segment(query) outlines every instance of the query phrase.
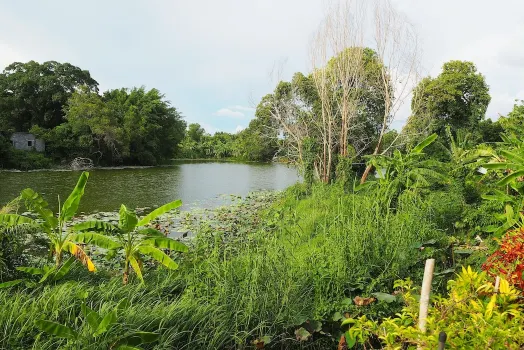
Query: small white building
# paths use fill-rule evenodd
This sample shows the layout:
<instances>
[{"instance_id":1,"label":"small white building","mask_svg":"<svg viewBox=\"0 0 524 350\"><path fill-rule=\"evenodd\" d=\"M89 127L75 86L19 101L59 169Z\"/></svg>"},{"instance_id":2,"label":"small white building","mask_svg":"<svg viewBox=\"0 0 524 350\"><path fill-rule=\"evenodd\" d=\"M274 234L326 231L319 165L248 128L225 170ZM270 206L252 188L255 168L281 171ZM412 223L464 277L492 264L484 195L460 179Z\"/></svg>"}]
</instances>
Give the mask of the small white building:
<instances>
[{"instance_id":1,"label":"small white building","mask_svg":"<svg viewBox=\"0 0 524 350\"><path fill-rule=\"evenodd\" d=\"M37 139L33 134L26 132L15 132L11 137L11 141L14 148L20 150L24 150L28 151L35 150L39 152L45 152L45 142L41 139Z\"/></svg>"}]
</instances>

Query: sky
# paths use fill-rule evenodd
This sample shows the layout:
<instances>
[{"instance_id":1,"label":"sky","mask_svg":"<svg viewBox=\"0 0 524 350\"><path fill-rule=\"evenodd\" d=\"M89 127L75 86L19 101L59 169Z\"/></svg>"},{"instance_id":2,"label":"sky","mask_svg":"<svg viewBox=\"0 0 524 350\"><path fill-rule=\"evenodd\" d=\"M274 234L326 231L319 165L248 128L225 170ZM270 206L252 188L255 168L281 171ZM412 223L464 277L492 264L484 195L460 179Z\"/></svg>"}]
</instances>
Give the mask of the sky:
<instances>
[{"instance_id":1,"label":"sky","mask_svg":"<svg viewBox=\"0 0 524 350\"><path fill-rule=\"evenodd\" d=\"M70 63L90 71L93 78L99 82L101 90L138 86L159 89L182 114L188 123L199 122L210 134L219 131L234 132L246 127L254 115L254 108L263 96L274 89L276 75L287 80L297 71L308 72L311 66L308 60L308 51L311 38L324 16L328 3L324 0L101 0L82 1L60 0L31 2L12 0L0 0L0 70L13 62L34 60L40 62L51 60ZM512 110L515 99L524 99L524 0L392 0L398 10L403 13L414 26L421 39L422 65L425 75L437 76L444 62L454 59L473 61L488 83L492 99L486 116L494 120ZM409 102L399 112L392 126L399 130L409 115Z\"/></svg>"}]
</instances>

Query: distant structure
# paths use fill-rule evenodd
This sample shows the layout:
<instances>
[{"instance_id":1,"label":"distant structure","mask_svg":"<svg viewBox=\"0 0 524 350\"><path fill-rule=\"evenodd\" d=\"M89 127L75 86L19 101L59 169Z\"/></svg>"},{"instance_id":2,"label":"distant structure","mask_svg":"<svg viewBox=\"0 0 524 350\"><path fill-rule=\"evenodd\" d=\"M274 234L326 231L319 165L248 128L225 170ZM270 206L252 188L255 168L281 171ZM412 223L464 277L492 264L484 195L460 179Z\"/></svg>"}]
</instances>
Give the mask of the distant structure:
<instances>
[{"instance_id":1,"label":"distant structure","mask_svg":"<svg viewBox=\"0 0 524 350\"><path fill-rule=\"evenodd\" d=\"M41 139L37 139L33 134L26 132L15 132L11 137L12 144L15 149L28 151L35 150L39 152L45 152L45 142Z\"/></svg>"}]
</instances>

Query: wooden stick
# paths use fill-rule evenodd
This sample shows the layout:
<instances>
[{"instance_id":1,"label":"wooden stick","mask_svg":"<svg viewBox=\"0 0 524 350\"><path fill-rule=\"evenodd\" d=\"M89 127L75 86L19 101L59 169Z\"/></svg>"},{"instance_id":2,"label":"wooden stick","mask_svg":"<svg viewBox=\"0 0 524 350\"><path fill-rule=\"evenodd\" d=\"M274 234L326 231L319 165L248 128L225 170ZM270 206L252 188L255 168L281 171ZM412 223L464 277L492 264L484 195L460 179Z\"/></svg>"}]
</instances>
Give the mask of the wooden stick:
<instances>
[{"instance_id":1,"label":"wooden stick","mask_svg":"<svg viewBox=\"0 0 524 350\"><path fill-rule=\"evenodd\" d=\"M494 289L494 293L498 293L500 285L500 278L498 275L496 278Z\"/></svg>"},{"instance_id":2,"label":"wooden stick","mask_svg":"<svg viewBox=\"0 0 524 350\"><path fill-rule=\"evenodd\" d=\"M435 263L435 259L428 259L426 261L424 275L423 279L420 299L419 322L419 329L423 334L426 330L426 321L428 313L429 299L430 294L431 290L431 286L434 269Z\"/></svg>"}]
</instances>

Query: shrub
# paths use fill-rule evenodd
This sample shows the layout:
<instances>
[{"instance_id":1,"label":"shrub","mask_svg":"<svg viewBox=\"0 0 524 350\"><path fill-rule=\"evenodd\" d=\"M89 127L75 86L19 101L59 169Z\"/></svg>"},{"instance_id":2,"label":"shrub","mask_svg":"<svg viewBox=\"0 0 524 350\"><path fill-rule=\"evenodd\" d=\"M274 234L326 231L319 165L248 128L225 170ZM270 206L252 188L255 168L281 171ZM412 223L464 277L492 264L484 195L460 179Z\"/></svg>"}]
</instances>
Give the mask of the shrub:
<instances>
[{"instance_id":1,"label":"shrub","mask_svg":"<svg viewBox=\"0 0 524 350\"><path fill-rule=\"evenodd\" d=\"M524 290L524 282L523 278L524 264L524 228L522 227L508 232L502 239L500 243L500 247L492 254L482 266L483 270L487 271L490 276L502 276L508 280L513 285L522 290Z\"/></svg>"},{"instance_id":2,"label":"shrub","mask_svg":"<svg viewBox=\"0 0 524 350\"><path fill-rule=\"evenodd\" d=\"M343 321L343 325L352 325L345 335L346 341L351 347L357 343L368 344L373 348L372 340L379 338L383 349L415 349L419 347L425 349L437 349L439 333L443 331L448 335L446 346L453 349L520 349L524 342L524 334L522 330L524 323L523 311L522 306L519 302L520 294L516 289L512 288L506 280L501 280L499 293L494 292L494 286L485 272L476 273L469 267L463 269L454 281L448 281L449 294L447 298L439 297L433 297L433 304L428 313L426 333L420 332L417 326L418 322L418 310L419 304L415 297L416 292L412 285L411 281L398 281L395 286L403 288L403 295L406 305L401 313L394 318L387 318L381 322L374 322L363 316L358 319L349 318Z\"/></svg>"},{"instance_id":3,"label":"shrub","mask_svg":"<svg viewBox=\"0 0 524 350\"><path fill-rule=\"evenodd\" d=\"M34 151L25 151L21 150L11 149L10 156L8 161L6 167L24 170L43 169L51 167L52 161L41 153Z\"/></svg>"}]
</instances>

